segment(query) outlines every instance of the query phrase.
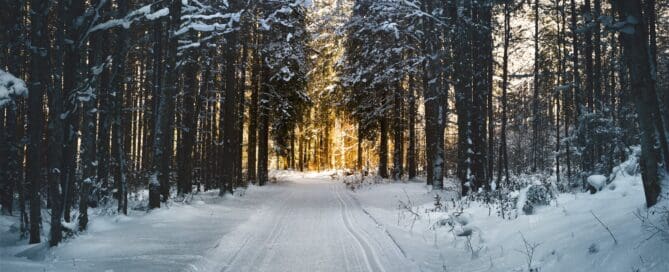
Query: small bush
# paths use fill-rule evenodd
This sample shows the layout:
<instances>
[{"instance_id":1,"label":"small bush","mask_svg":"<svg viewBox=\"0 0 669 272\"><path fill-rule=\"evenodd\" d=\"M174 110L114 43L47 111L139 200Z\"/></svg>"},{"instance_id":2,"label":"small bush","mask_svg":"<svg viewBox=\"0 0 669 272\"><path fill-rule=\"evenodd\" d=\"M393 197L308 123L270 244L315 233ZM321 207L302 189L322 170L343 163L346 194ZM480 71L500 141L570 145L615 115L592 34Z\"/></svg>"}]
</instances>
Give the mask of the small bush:
<instances>
[{"instance_id":1,"label":"small bush","mask_svg":"<svg viewBox=\"0 0 669 272\"><path fill-rule=\"evenodd\" d=\"M522 209L525 214L533 214L535 207L548 205L553 196L552 192L545 186L541 185L531 185L528 190L526 194L526 200L522 208Z\"/></svg>"}]
</instances>

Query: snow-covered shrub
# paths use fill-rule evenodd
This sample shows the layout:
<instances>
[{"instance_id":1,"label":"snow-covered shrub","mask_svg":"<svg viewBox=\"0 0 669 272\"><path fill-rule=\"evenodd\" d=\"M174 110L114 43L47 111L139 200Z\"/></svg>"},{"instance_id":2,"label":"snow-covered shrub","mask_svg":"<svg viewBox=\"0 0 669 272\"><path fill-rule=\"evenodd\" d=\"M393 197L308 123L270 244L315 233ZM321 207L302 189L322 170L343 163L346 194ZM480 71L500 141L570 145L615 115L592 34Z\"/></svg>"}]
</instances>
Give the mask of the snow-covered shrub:
<instances>
[{"instance_id":1,"label":"snow-covered shrub","mask_svg":"<svg viewBox=\"0 0 669 272\"><path fill-rule=\"evenodd\" d=\"M448 213L448 218L442 218L436 221L430 228L431 230L435 231L443 227L448 228L448 232L452 233L455 239L462 239L464 242L465 249L470 252L472 259L478 258L480 253L485 247L485 242L482 235L481 229L475 226L473 226L469 223L472 221L471 214L464 212L461 208Z\"/></svg>"},{"instance_id":2,"label":"snow-covered shrub","mask_svg":"<svg viewBox=\"0 0 669 272\"><path fill-rule=\"evenodd\" d=\"M352 174L346 174L340 175L336 178L345 184L348 189L355 191L365 186L370 185L377 184L386 183L391 182L376 175L368 176L363 173L354 173Z\"/></svg>"},{"instance_id":3,"label":"snow-covered shrub","mask_svg":"<svg viewBox=\"0 0 669 272\"><path fill-rule=\"evenodd\" d=\"M587 178L588 185L591 186L591 190L595 190L592 193L600 191L606 186L607 182L607 177L602 175L592 175Z\"/></svg>"},{"instance_id":4,"label":"snow-covered shrub","mask_svg":"<svg viewBox=\"0 0 669 272\"><path fill-rule=\"evenodd\" d=\"M531 185L528 189L526 193L526 198L524 203L522 209L525 214L533 214L535 207L548 205L554 194L546 186L542 185L534 184L536 185Z\"/></svg>"},{"instance_id":5,"label":"snow-covered shrub","mask_svg":"<svg viewBox=\"0 0 669 272\"><path fill-rule=\"evenodd\" d=\"M633 176L639 175L641 171L640 172L639 160L641 151L640 146L634 146L630 148L627 160L619 165L613 168L612 175L616 176L620 175Z\"/></svg>"},{"instance_id":6,"label":"snow-covered shrub","mask_svg":"<svg viewBox=\"0 0 669 272\"><path fill-rule=\"evenodd\" d=\"M398 200L398 225L404 224L404 225L412 230L417 220L419 220L421 216L420 215L419 207L417 207L411 199L406 191L405 192L406 200Z\"/></svg>"},{"instance_id":7,"label":"snow-covered shrub","mask_svg":"<svg viewBox=\"0 0 669 272\"><path fill-rule=\"evenodd\" d=\"M0 68L0 110L5 105L10 103L14 97L23 96L27 96L28 90L24 81L5 71Z\"/></svg>"},{"instance_id":8,"label":"snow-covered shrub","mask_svg":"<svg viewBox=\"0 0 669 272\"><path fill-rule=\"evenodd\" d=\"M434 199L434 209L433 207L432 211L441 211L445 208L444 207L441 201L441 196L439 194L435 194Z\"/></svg>"},{"instance_id":9,"label":"snow-covered shrub","mask_svg":"<svg viewBox=\"0 0 669 272\"><path fill-rule=\"evenodd\" d=\"M357 174L353 174L355 175L348 175L340 177L339 178L346 186L348 189L354 191L361 187L364 181L365 180L363 175Z\"/></svg>"},{"instance_id":10,"label":"snow-covered shrub","mask_svg":"<svg viewBox=\"0 0 669 272\"><path fill-rule=\"evenodd\" d=\"M497 190L490 193L490 204L496 207L496 215L504 219L513 219L517 218L518 212L517 214L516 204L520 196L519 191L512 191L502 188Z\"/></svg>"}]
</instances>

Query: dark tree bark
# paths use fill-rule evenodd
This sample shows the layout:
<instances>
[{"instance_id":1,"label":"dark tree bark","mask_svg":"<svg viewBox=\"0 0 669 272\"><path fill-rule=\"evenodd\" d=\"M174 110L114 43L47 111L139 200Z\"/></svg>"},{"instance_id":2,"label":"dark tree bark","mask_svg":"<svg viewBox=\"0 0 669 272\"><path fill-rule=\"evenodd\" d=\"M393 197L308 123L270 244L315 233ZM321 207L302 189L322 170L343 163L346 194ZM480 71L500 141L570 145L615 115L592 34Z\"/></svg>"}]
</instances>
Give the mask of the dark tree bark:
<instances>
[{"instance_id":1,"label":"dark tree bark","mask_svg":"<svg viewBox=\"0 0 669 272\"><path fill-rule=\"evenodd\" d=\"M539 103L539 77L540 69L539 35L540 37L539 28L539 0L535 0L534 7L533 5L534 13L534 48L533 83L532 112L532 127L533 135L531 139L532 168L532 172L536 172L538 167L538 162L540 158L539 142L539 124L540 120Z\"/></svg>"},{"instance_id":2,"label":"dark tree bark","mask_svg":"<svg viewBox=\"0 0 669 272\"><path fill-rule=\"evenodd\" d=\"M15 106L10 105L6 108L0 108L0 139L7 144L0 146L0 205L2 206L2 210L0 210L0 214L5 215L11 215L12 213L13 193L14 195L13 185L10 181L9 172L10 148L14 145L13 140L13 136L15 124L10 125L9 122L15 122L15 120L10 120L6 118L10 116L9 112L15 110L7 108ZM12 113L11 117L16 118Z\"/></svg>"},{"instance_id":3,"label":"dark tree bark","mask_svg":"<svg viewBox=\"0 0 669 272\"><path fill-rule=\"evenodd\" d=\"M620 18L634 31L623 31L619 34L629 72L638 116L639 127L641 131L641 153L640 163L647 207L651 207L656 204L662 191L663 172L669 171L669 158L666 154L667 139L661 134L667 131L661 120L658 97L655 88L655 80L652 73L652 62L647 44L648 38L648 30L643 18L641 0L629 0L621 1L612 1L617 8ZM637 22L636 25L630 22Z\"/></svg>"},{"instance_id":4,"label":"dark tree bark","mask_svg":"<svg viewBox=\"0 0 669 272\"><path fill-rule=\"evenodd\" d=\"M225 64L223 77L224 81L224 91L223 138L223 151L222 156L223 160L222 169L222 178L220 181L221 195L227 192L232 193L235 176L235 163L236 159L235 152L238 142L236 135L236 131L238 127L238 111L239 92L235 75L236 71L235 67L237 54L237 49L238 35L236 31L226 35L225 58Z\"/></svg>"},{"instance_id":5,"label":"dark tree bark","mask_svg":"<svg viewBox=\"0 0 669 272\"><path fill-rule=\"evenodd\" d=\"M88 77L96 77L91 84L93 98L89 97L83 101L82 116L83 114L82 127L81 157L82 167L82 178L80 183L79 202L79 210L78 221L80 230L86 230L88 222L88 205L93 184L96 184L98 179L96 173L98 161L96 161L96 133L97 129L96 120L97 110L94 97L101 85L97 79L97 75L92 72ZM103 54L104 41L101 33L93 33L90 37L89 63L93 66L99 66L104 65L105 57ZM101 0L95 0L91 5L98 6ZM100 16L103 17L103 10L100 10Z\"/></svg>"},{"instance_id":6,"label":"dark tree bark","mask_svg":"<svg viewBox=\"0 0 669 272\"><path fill-rule=\"evenodd\" d=\"M166 100L160 100L165 102L165 111L162 116L165 120L162 127L164 129L163 134L164 141L161 146L163 150L160 162L161 171L162 175L159 174L161 199L164 203L169 198L170 190L170 177L173 152L174 124L174 108L176 92L178 88L179 76L178 58L177 51L179 46L178 39L175 33L181 28L181 16L182 2L178 0L173 0L170 5L170 17L167 34L167 47L165 67L165 84L163 87L163 94Z\"/></svg>"},{"instance_id":7,"label":"dark tree bark","mask_svg":"<svg viewBox=\"0 0 669 272\"><path fill-rule=\"evenodd\" d=\"M572 93L574 97L573 107L576 113L573 115L576 125L579 121L578 117L582 115L583 105L583 96L580 85L581 79L579 69L579 41L577 27L577 14L575 0L571 0L570 5L571 14L570 23L572 42ZM567 145L567 159L568 177L571 181L570 147ZM572 184L572 186L577 186L577 184Z\"/></svg>"},{"instance_id":8,"label":"dark tree bark","mask_svg":"<svg viewBox=\"0 0 669 272\"><path fill-rule=\"evenodd\" d=\"M566 38L566 21L564 9L564 0L555 2L555 10L558 15L559 19L557 26L557 38L558 46L557 57L559 61L557 80L558 84L564 84L567 79L566 68L567 58L565 36ZM561 137L561 119L562 113L561 102L564 104L566 100L566 90L559 88L555 95L556 106L555 107L556 112L555 115L555 137L556 135L555 149L556 183L560 185L562 175L561 164L561 144L562 146Z\"/></svg>"},{"instance_id":9,"label":"dark tree bark","mask_svg":"<svg viewBox=\"0 0 669 272\"><path fill-rule=\"evenodd\" d=\"M254 184L257 182L256 177L257 162L256 158L257 152L258 118L258 100L259 90L261 86L261 79L260 75L262 62L258 48L259 42L256 42L256 49L252 51L254 52L252 71L252 76L251 96L249 108L248 142L247 157L247 177L248 181ZM259 40L259 33L255 30L256 39Z\"/></svg>"},{"instance_id":10,"label":"dark tree bark","mask_svg":"<svg viewBox=\"0 0 669 272\"><path fill-rule=\"evenodd\" d=\"M491 3L478 1L473 3L473 15L478 26L473 31L473 37L477 40L473 44L472 50L476 50L471 55L475 63L471 69L473 73L473 87L471 117L471 129L472 135L471 139L472 143L473 158L471 167L473 183L473 189L477 191L480 187L489 191L490 185L489 179L486 174L487 159L488 159L486 138L487 136L486 116L487 112L487 96L489 89L490 79L488 75L489 68L492 64L492 47L487 46L492 40L492 33L490 29L491 24L492 8Z\"/></svg>"},{"instance_id":11,"label":"dark tree bark","mask_svg":"<svg viewBox=\"0 0 669 272\"><path fill-rule=\"evenodd\" d=\"M601 41L602 37L601 30L601 21L599 18L601 15L601 0L594 0L594 7L593 16L594 20L593 43L594 51L593 84L594 92L593 96L594 102L594 107L597 111L601 110L602 102L602 46ZM599 146L599 143L595 143L594 146Z\"/></svg>"},{"instance_id":12,"label":"dark tree bark","mask_svg":"<svg viewBox=\"0 0 669 272\"><path fill-rule=\"evenodd\" d=\"M112 84L111 89L113 110L112 111L112 125L113 137L112 150L114 162L116 197L118 201L117 211L127 215L127 183L125 171L126 167L125 154L125 148L123 138L123 124L128 121L123 119L123 105L125 89L126 61L126 56L129 45L128 40L128 32L124 27L118 30L116 41L116 46L113 57L112 77L111 82ZM117 10L118 14L127 14L129 7L128 0L117 0ZM178 14L178 10L174 11Z\"/></svg>"},{"instance_id":13,"label":"dark tree bark","mask_svg":"<svg viewBox=\"0 0 669 272\"><path fill-rule=\"evenodd\" d=\"M415 84L413 75L410 75L409 80L409 96L408 100L409 104L408 109L408 116L409 143L407 153L408 176L409 180L415 178L417 174L416 149L416 116L417 106L416 108ZM360 166L362 162L361 158L361 154L359 154L359 165ZM361 153L361 148L359 145L359 153Z\"/></svg>"},{"instance_id":14,"label":"dark tree bark","mask_svg":"<svg viewBox=\"0 0 669 272\"><path fill-rule=\"evenodd\" d=\"M40 191L42 188L42 171L43 159L42 155L43 113L43 94L49 90L49 40L47 36L48 28L49 1L32 1L30 5L31 26L30 35L30 64L31 78L29 84L28 113L28 141L29 139L26 167L26 180L29 184L28 188L30 208L30 238L29 242L32 244L40 242L41 209Z\"/></svg>"},{"instance_id":15,"label":"dark tree bark","mask_svg":"<svg viewBox=\"0 0 669 272\"><path fill-rule=\"evenodd\" d=\"M262 86L260 90L260 99L258 117L259 115L258 142L258 153L257 172L258 186L264 186L268 181L268 160L269 150L268 146L269 130L269 95L266 86ZM266 75L266 72L262 73ZM265 79L265 76L261 77Z\"/></svg>"},{"instance_id":16,"label":"dark tree bark","mask_svg":"<svg viewBox=\"0 0 669 272\"><path fill-rule=\"evenodd\" d=\"M69 72L77 66L71 61L76 58L71 56L72 51L65 42L66 37L72 31L71 18L75 3L71 1L64 1L59 3L57 11L59 19L56 35L55 47L52 52L55 56L54 83L47 93L49 105L48 136L48 152L47 156L48 166L47 171L49 194L49 206L51 210L51 223L49 245L54 247L62 240L61 219L63 215L63 209L67 200L65 196L68 189L68 164L75 162L63 162L70 157L64 156L64 151L69 151L68 143L66 143L66 135L74 134L63 128L70 123L64 109L65 104L63 95L65 91L72 92L76 80L73 73ZM69 70L63 74L63 69Z\"/></svg>"},{"instance_id":17,"label":"dark tree bark","mask_svg":"<svg viewBox=\"0 0 669 272\"><path fill-rule=\"evenodd\" d=\"M434 189L443 190L443 176L444 156L443 152L445 120L443 120L444 112L444 89L448 86L441 86L442 81L439 78L441 71L441 57L439 45L439 32L432 20L426 20L423 24L423 28L426 34L426 38L423 43L423 53L429 56L423 68L423 80L425 116L426 158L427 184L432 185ZM432 1L425 1L423 4L423 9L430 13L437 7L436 2Z\"/></svg>"},{"instance_id":18,"label":"dark tree bark","mask_svg":"<svg viewBox=\"0 0 669 272\"><path fill-rule=\"evenodd\" d=\"M497 184L502 185L502 170L504 170L504 184L509 185L509 170L508 165L507 142L507 100L508 78L508 63L509 49L511 30L510 21L511 13L509 0L504 0L504 15L503 50L502 69L503 73L502 78L501 112L500 144L499 161L497 175Z\"/></svg>"},{"instance_id":19,"label":"dark tree bark","mask_svg":"<svg viewBox=\"0 0 669 272\"><path fill-rule=\"evenodd\" d=\"M247 34L243 34L241 37L244 42L241 50L242 58L238 69L241 70L237 85L238 91L238 109L236 126L235 131L235 149L234 178L236 187L243 187L247 186L244 182L242 156L243 158L243 138L245 105L246 81L247 74L248 54L249 47L248 40L251 36ZM292 146L291 151L292 153Z\"/></svg>"},{"instance_id":20,"label":"dark tree bark","mask_svg":"<svg viewBox=\"0 0 669 272\"><path fill-rule=\"evenodd\" d=\"M403 92L400 81L396 86L394 91L393 120L393 149L394 147L393 156L393 167L392 178L395 180L400 180L402 176L404 171L403 164L403 159L404 155L403 148L404 134L402 113L403 103Z\"/></svg>"},{"instance_id":21,"label":"dark tree bark","mask_svg":"<svg viewBox=\"0 0 669 272\"><path fill-rule=\"evenodd\" d=\"M485 54L485 62L487 70L486 80L487 94L487 99L488 145L486 156L487 167L485 185L486 190L490 190L494 175L495 149L495 115L493 102L494 98L493 84L494 82L494 63L495 63L493 54L494 44L492 30L487 30L484 50ZM486 7L486 26L492 29L492 8Z\"/></svg>"},{"instance_id":22,"label":"dark tree bark","mask_svg":"<svg viewBox=\"0 0 669 272\"><path fill-rule=\"evenodd\" d=\"M99 107L98 105L98 134L97 149L96 153L98 165L98 180L101 191L97 197L101 200L109 197L110 189L109 183L110 165L110 152L111 106L110 88L111 72L109 67L104 66L100 75L98 98ZM105 20L109 18L109 14L111 9L111 1L106 1L100 11L101 20ZM101 61L106 62L110 53L111 47L102 44ZM105 31L100 35L101 42L109 41L111 37L109 31Z\"/></svg>"},{"instance_id":23,"label":"dark tree bark","mask_svg":"<svg viewBox=\"0 0 669 272\"><path fill-rule=\"evenodd\" d=\"M2 205L2 213L12 215L15 189L19 190L20 177L21 173L20 171L21 167L19 163L20 153L19 149L20 145L18 138L15 135L17 131L17 105L13 103L6 108L0 110L5 112L6 122L2 128L4 132L0 135L6 144L1 147L3 150L0 152L0 156L3 156L3 164L0 168L1 173L0 174L2 183L0 183L0 205Z\"/></svg>"},{"instance_id":24,"label":"dark tree bark","mask_svg":"<svg viewBox=\"0 0 669 272\"><path fill-rule=\"evenodd\" d=\"M649 52L653 67L651 69L653 76L657 77L659 68L658 65L657 29L657 23L656 0L645 0L643 4L643 13L648 31L648 36ZM665 127L669 127L669 89L666 89L658 93L661 105L660 107ZM669 64L668 64L666 69L669 69Z\"/></svg>"},{"instance_id":25,"label":"dark tree bark","mask_svg":"<svg viewBox=\"0 0 669 272\"><path fill-rule=\"evenodd\" d=\"M183 105L182 114L183 114L181 131L183 140L179 150L178 160L179 162L177 185L178 183L178 194L182 196L185 194L191 193L192 189L193 171L193 156L197 130L197 122L196 115L199 111L199 107L200 101L196 98L199 96L198 91L199 87L198 78L200 68L199 61L199 53L194 53L188 56L183 68L184 74L184 86Z\"/></svg>"},{"instance_id":26,"label":"dark tree bark","mask_svg":"<svg viewBox=\"0 0 669 272\"><path fill-rule=\"evenodd\" d=\"M12 215L15 189L20 190L21 174L21 165L18 163L21 157L19 131L19 127L17 123L18 115L18 107L17 102L11 102L4 108L0 108L0 112L4 112L4 116L0 115L5 122L0 121L0 138L7 143L0 147L0 190L0 205L2 205L2 213ZM0 69L7 69L8 72L18 77L20 74L23 64L20 59L22 45L20 42L23 37L22 32L23 10L26 2L22 1L9 1L0 12L0 24L7 25L6 32L0 34L0 40L7 40L7 46L0 51L3 62L8 66ZM21 203L20 207L24 207Z\"/></svg>"},{"instance_id":27,"label":"dark tree bark","mask_svg":"<svg viewBox=\"0 0 669 272\"><path fill-rule=\"evenodd\" d=\"M157 107L154 108L154 122L152 168L152 173L149 179L149 208L159 208L160 206L161 185L158 177L166 173L162 173L161 160L165 159L163 152L163 145L165 140L164 129L166 125L167 118L163 117L165 111L167 106L167 94L162 91L162 86L155 86L154 99L156 99ZM161 26L162 22L155 22L154 34L155 36L154 41L157 46L161 45L162 28ZM154 58L154 63L158 63L154 67L156 70L161 64L160 48L154 48L154 54L157 54ZM154 71L154 84L160 84L162 76L162 73Z\"/></svg>"},{"instance_id":28,"label":"dark tree bark","mask_svg":"<svg viewBox=\"0 0 669 272\"><path fill-rule=\"evenodd\" d=\"M363 132L362 129L362 124L359 122L357 126L357 153L356 168L359 172L363 173L363 150L362 146L364 138ZM300 159L300 165L302 165L302 159Z\"/></svg>"},{"instance_id":29,"label":"dark tree bark","mask_svg":"<svg viewBox=\"0 0 669 272\"><path fill-rule=\"evenodd\" d=\"M162 88L161 92L158 96L158 106L155 119L155 137L153 151L153 172L150 178L149 191L149 208L160 208L160 201L166 201L169 197L169 180L172 149L173 121L174 105L173 100L177 85L177 54L178 40L174 33L180 28L181 12L181 2L178 0L172 0L170 6L170 20L168 30L167 42L168 44L165 69L165 84ZM158 35L156 40L160 40Z\"/></svg>"},{"instance_id":30,"label":"dark tree bark","mask_svg":"<svg viewBox=\"0 0 669 272\"><path fill-rule=\"evenodd\" d=\"M454 71L455 79L455 104L458 117L457 125L458 129L458 139L457 176L462 185L462 194L465 196L474 185L472 180L473 174L472 164L474 159L474 155L472 133L472 118L474 118L472 111L472 89L473 91L472 80L473 76L472 65L468 60L472 59L472 51L470 47L470 42L474 38L467 22L467 17L471 16L471 0L466 0L456 6L457 10L452 12L457 19L456 28L456 37L460 37L454 43L454 54L457 58Z\"/></svg>"},{"instance_id":31,"label":"dark tree bark","mask_svg":"<svg viewBox=\"0 0 669 272\"><path fill-rule=\"evenodd\" d=\"M378 171L378 175L383 178L389 178L388 167L388 121L386 117L382 117L379 121L380 126L379 157Z\"/></svg>"},{"instance_id":32,"label":"dark tree bark","mask_svg":"<svg viewBox=\"0 0 669 272\"><path fill-rule=\"evenodd\" d=\"M588 113L594 112L594 81L593 36L593 32L590 28L586 28L585 33L584 45L585 71L585 90L577 94L585 98L580 101L584 104L578 103L583 112L580 116L587 118L584 114L585 114L586 109ZM588 123L581 126L581 127L580 138L581 145L584 149L581 160L586 176L593 172L594 168L594 146L593 138L591 135L591 127ZM592 24L592 9L590 0L585 0L583 10L584 23L588 24Z\"/></svg>"}]
</instances>

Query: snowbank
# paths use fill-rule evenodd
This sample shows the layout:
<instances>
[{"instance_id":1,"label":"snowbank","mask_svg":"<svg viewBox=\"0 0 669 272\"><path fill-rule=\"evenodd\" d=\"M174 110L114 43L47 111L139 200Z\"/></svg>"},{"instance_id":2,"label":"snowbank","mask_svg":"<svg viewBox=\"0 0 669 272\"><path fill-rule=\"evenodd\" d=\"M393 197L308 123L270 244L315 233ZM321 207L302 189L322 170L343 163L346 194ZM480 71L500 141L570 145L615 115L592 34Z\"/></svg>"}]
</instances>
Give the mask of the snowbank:
<instances>
[{"instance_id":1,"label":"snowbank","mask_svg":"<svg viewBox=\"0 0 669 272\"><path fill-rule=\"evenodd\" d=\"M216 247L218 238L233 230L242 222L257 213L256 205L273 193L271 189L257 191L257 187L251 186L243 198L231 194L221 198L216 190L194 195L189 204L178 201L169 202L160 209L149 212L129 209L129 215L107 215L99 209L90 209L91 219L87 230L51 249L47 249L47 242L29 246L26 239L20 239L18 231L18 216L0 216L0 272L59 271L183 271L191 269L190 265L204 258L212 248ZM44 222L43 235L48 234L48 222ZM44 235L42 242L47 240Z\"/></svg>"},{"instance_id":2,"label":"snowbank","mask_svg":"<svg viewBox=\"0 0 669 272\"><path fill-rule=\"evenodd\" d=\"M596 194L582 193L557 195L548 206L540 207L531 216L520 213L516 219L503 219L496 215L496 207L476 202L461 203L448 199L448 193L442 193L446 210L434 211L434 191L419 183L399 183L370 186L352 193L378 222L392 234L409 255L419 263L423 271L528 271L528 248L534 247L531 267L543 271L605 271L609 272L624 271L669 271L669 261L666 254L669 250L669 243L659 236L648 239L652 234L638 217L646 215L644 195L640 177L619 173L607 188ZM406 206L398 203L412 203L411 213ZM610 229L617 242L613 240L606 228Z\"/></svg>"}]
</instances>

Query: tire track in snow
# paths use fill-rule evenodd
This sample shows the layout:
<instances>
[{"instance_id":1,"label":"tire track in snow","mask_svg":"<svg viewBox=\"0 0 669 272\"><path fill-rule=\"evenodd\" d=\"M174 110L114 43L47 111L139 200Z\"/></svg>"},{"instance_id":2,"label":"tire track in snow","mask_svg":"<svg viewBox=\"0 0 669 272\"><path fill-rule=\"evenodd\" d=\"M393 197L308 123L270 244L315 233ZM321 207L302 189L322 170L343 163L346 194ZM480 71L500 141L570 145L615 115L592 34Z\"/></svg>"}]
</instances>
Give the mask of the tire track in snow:
<instances>
[{"instance_id":1,"label":"tire track in snow","mask_svg":"<svg viewBox=\"0 0 669 272\"><path fill-rule=\"evenodd\" d=\"M278 211L285 211L275 216L274 224L273 224L269 234L264 240L263 243L258 243L261 241L254 241L254 245L267 245L276 241L280 233L276 230L285 228L283 222L287 216L293 209L290 204L287 200L293 197L294 192L290 192L288 197L286 197ZM226 272L234 266L239 262L240 253L246 250L248 243L253 237L258 237L252 234L247 238L247 240L234 254L227 264L221 271ZM254 261L250 264L257 264L259 259L263 261L263 256L267 254L268 248L265 247L261 250L257 250L252 259ZM238 270L230 270L235 272ZM286 209L289 208L290 210L286 211ZM261 238L256 240L262 240Z\"/></svg>"},{"instance_id":2,"label":"tire track in snow","mask_svg":"<svg viewBox=\"0 0 669 272\"><path fill-rule=\"evenodd\" d=\"M350 200L351 205L362 211L366 216L370 218L377 228L381 228L381 232L391 241L389 242L385 239L380 240L378 239L374 239L369 229L365 228L360 228L361 231L367 234L367 237L371 237L379 246L379 248L383 248L388 249L392 248L394 252L393 253L397 255L398 258L404 259L409 263L414 264L421 271L423 270L418 266L413 258L410 258L406 252L400 245L397 241L386 228L361 205L357 198L356 199L353 195L346 191L344 191L340 194L346 195L342 197ZM385 245L382 243L385 242ZM354 221L356 221L354 217Z\"/></svg>"},{"instance_id":3,"label":"tire track in snow","mask_svg":"<svg viewBox=\"0 0 669 272\"><path fill-rule=\"evenodd\" d=\"M348 233L354 238L363 254L368 270L373 272L378 271L385 272L384 268L379 260L378 256L374 250L371 246L369 242L365 237L355 230L351 222L352 222L349 207L343 199L338 188L332 191L336 196L339 203L341 213L343 221Z\"/></svg>"},{"instance_id":4,"label":"tire track in snow","mask_svg":"<svg viewBox=\"0 0 669 272\"><path fill-rule=\"evenodd\" d=\"M264 243L263 249L256 257L253 264L257 264L253 271L264 271L263 268L268 264L272 257L276 254L276 250L274 250L274 246L277 245L277 241L281 238L288 224L286 224L286 218L290 215L292 215L295 208L293 205L288 205L291 207L284 212L279 220L275 226L279 226L273 228L273 236Z\"/></svg>"},{"instance_id":5,"label":"tire track in snow","mask_svg":"<svg viewBox=\"0 0 669 272\"><path fill-rule=\"evenodd\" d=\"M241 252L245 249L249 242L249 241L255 236L251 234L247 236L242 244L235 252L228 263L229 264L225 266L222 271L225 272L232 264L238 257L240 252ZM220 241L219 244L216 245L216 247L220 246Z\"/></svg>"},{"instance_id":6,"label":"tire track in snow","mask_svg":"<svg viewBox=\"0 0 669 272\"><path fill-rule=\"evenodd\" d=\"M363 258L356 258L354 255L353 261L356 268L360 270L365 267L370 270L369 262L364 253L364 249L361 248L360 243L356 241L355 245L347 245L347 243L343 242L344 237L341 237L342 248L344 249L343 252L348 252L348 247L350 246L354 247L356 246L360 249L362 249ZM334 198L338 205L340 209L340 216L341 214L340 220L341 218L343 223L345 215L343 211L343 207L338 196L335 192L337 190L336 185L329 185L330 192L333 192ZM351 232L345 226L345 230L355 241L355 236L353 236ZM344 255L345 260L348 260L351 256L348 254ZM345 271L353 271L349 269Z\"/></svg>"},{"instance_id":7,"label":"tire track in snow","mask_svg":"<svg viewBox=\"0 0 669 272\"><path fill-rule=\"evenodd\" d=\"M374 224L381 228L383 232L392 242L397 251L402 255L400 256L413 262L413 260L409 258L406 252L400 245L397 241L383 225L364 208L362 206L358 200L358 199L354 197L354 196L347 192L346 193L342 193L344 194L354 203L353 205L357 207L374 222Z\"/></svg>"}]
</instances>

